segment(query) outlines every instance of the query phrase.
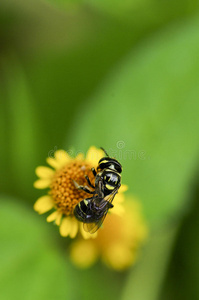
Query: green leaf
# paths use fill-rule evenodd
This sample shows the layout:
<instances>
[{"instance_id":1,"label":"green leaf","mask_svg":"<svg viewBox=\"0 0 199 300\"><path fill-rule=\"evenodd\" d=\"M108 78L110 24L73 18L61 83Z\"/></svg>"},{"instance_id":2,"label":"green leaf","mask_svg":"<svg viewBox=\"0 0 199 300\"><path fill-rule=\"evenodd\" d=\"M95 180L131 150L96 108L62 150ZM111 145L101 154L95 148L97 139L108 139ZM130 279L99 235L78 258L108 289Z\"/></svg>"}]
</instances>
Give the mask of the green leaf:
<instances>
[{"instance_id":1,"label":"green leaf","mask_svg":"<svg viewBox=\"0 0 199 300\"><path fill-rule=\"evenodd\" d=\"M91 144L105 147L110 154L117 157L123 165L123 182L129 184L130 192L136 195L143 202L146 215L152 224L168 221L169 216L179 213L184 207L186 197L189 191L189 185L197 162L199 146L199 103L198 99L199 89L199 64L198 55L199 49L198 18L183 24L177 24L153 38L146 40L114 69L105 82L88 103L81 105L71 133L71 144L75 146L78 151L87 150Z\"/></svg>"},{"instance_id":2,"label":"green leaf","mask_svg":"<svg viewBox=\"0 0 199 300\"><path fill-rule=\"evenodd\" d=\"M10 178L6 181L12 182L12 186L9 182L9 193L14 191L20 192L23 196L25 193L28 197L30 193L30 186L32 189L32 184L35 178L34 170L35 168L41 145L39 142L39 122L37 117L33 98L29 90L29 86L23 69L18 60L14 55L9 55L4 58L4 63L2 68L2 72L4 76L5 83L4 84L6 102L4 106L7 123L4 129L7 135L6 145L7 147L6 151L8 162L5 172L9 170L9 174L4 174Z\"/></svg>"},{"instance_id":3,"label":"green leaf","mask_svg":"<svg viewBox=\"0 0 199 300\"><path fill-rule=\"evenodd\" d=\"M168 300L166 299L175 300L199 299L199 288L198 284L199 276L199 255L198 257L199 249L199 191L198 178L193 186L191 196L193 206L189 208L185 217L182 221L175 244L175 248L173 252L173 256L168 268L167 277L164 284L160 298L162 300ZM182 291L182 286L183 288L183 294Z\"/></svg>"},{"instance_id":4,"label":"green leaf","mask_svg":"<svg viewBox=\"0 0 199 300\"><path fill-rule=\"evenodd\" d=\"M9 182L6 179L6 175L10 174L7 168L8 164L7 151L8 146L7 127L7 122L5 112L5 105L3 100L5 95L1 85L0 86L0 129L0 137L1 145L4 145L0 147L0 161L1 169L4 170L4 176L2 176L0 183L0 188L1 190L4 188L9 186Z\"/></svg>"},{"instance_id":5,"label":"green leaf","mask_svg":"<svg viewBox=\"0 0 199 300\"><path fill-rule=\"evenodd\" d=\"M142 24L147 22L150 26L154 21L156 24L156 21L161 23L171 19L182 15L186 15L190 13L194 13L198 9L199 5L198 1L194 1L182 0L179 8L178 0L170 0L166 2L162 1L154 0L133 0L135 1L127 0L123 1L111 0L47 0L52 4L58 6L63 10L70 11L74 11L80 9L81 7L85 7L104 15L114 18L126 23L134 25L134 31L138 30L135 24L138 23Z\"/></svg>"},{"instance_id":6,"label":"green leaf","mask_svg":"<svg viewBox=\"0 0 199 300\"><path fill-rule=\"evenodd\" d=\"M1 264L0 281L1 299L61 299L73 299L73 272L70 263L64 257L62 252L57 249L52 237L52 233L48 232L40 216L22 206L15 200L1 195L0 202L0 239L1 243L0 252L0 266Z\"/></svg>"},{"instance_id":7,"label":"green leaf","mask_svg":"<svg viewBox=\"0 0 199 300\"><path fill-rule=\"evenodd\" d=\"M177 231L177 227L171 227L158 232L153 236L143 252L143 256L140 262L136 267L131 273L127 281L124 291L122 299L123 300L137 299L142 300L158 300L161 289L162 283L164 279L167 268L168 261L169 261Z\"/></svg>"}]
</instances>

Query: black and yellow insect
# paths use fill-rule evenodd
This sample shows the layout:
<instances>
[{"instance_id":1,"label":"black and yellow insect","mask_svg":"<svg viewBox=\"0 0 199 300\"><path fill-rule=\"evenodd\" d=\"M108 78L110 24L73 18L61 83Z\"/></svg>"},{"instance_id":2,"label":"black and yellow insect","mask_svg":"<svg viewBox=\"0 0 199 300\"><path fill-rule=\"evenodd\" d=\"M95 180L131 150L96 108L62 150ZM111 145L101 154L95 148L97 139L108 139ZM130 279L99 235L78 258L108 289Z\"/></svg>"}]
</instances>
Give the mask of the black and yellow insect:
<instances>
[{"instance_id":1,"label":"black and yellow insect","mask_svg":"<svg viewBox=\"0 0 199 300\"><path fill-rule=\"evenodd\" d=\"M75 186L79 189L81 189L88 193L92 194L92 197L84 199L75 206L74 213L75 216L79 221L84 223L84 230L88 232L93 233L99 229L103 222L109 209L113 207L112 202L119 189L121 185L121 177L122 167L120 163L115 159L110 157L105 150L101 148L104 152L106 156L99 160L98 165L96 170L92 167L92 171L95 177L95 183L96 184L92 185L88 176L85 176L88 184L94 191L90 190L90 187L78 185L78 183L74 181Z\"/></svg>"}]
</instances>

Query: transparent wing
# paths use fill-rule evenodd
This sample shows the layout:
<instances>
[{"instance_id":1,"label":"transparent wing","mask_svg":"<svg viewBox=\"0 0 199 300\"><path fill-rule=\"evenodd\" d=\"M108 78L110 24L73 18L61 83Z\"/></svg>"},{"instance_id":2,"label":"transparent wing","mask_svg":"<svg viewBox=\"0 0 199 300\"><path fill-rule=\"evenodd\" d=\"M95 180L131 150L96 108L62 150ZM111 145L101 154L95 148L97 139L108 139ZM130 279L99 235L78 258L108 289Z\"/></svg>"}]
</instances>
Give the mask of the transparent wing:
<instances>
[{"instance_id":1,"label":"transparent wing","mask_svg":"<svg viewBox=\"0 0 199 300\"><path fill-rule=\"evenodd\" d=\"M113 193L104 198L101 205L106 208L102 217L103 218L101 218L95 222L89 223L85 223L84 222L83 227L86 232L92 233L91 234L96 232L102 225L109 209L111 207L107 204L112 202L116 194L117 193L120 186L113 192Z\"/></svg>"},{"instance_id":2,"label":"transparent wing","mask_svg":"<svg viewBox=\"0 0 199 300\"><path fill-rule=\"evenodd\" d=\"M104 198L104 200L110 203L112 203L112 202L114 198L117 193L120 186L121 185L119 185L116 190L109 195Z\"/></svg>"},{"instance_id":3,"label":"transparent wing","mask_svg":"<svg viewBox=\"0 0 199 300\"><path fill-rule=\"evenodd\" d=\"M103 216L102 218L95 222L91 223L85 223L84 222L83 227L85 231L90 233L92 234L94 233L101 227L104 220L108 211L108 208L107 210Z\"/></svg>"}]
</instances>

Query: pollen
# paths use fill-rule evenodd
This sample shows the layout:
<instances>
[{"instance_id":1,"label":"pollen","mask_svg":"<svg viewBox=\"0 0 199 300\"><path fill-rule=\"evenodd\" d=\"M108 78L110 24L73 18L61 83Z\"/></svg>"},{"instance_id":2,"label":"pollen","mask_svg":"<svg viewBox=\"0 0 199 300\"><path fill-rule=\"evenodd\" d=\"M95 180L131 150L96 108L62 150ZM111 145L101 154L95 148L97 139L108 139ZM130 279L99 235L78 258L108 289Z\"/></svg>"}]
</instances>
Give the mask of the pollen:
<instances>
[{"instance_id":1,"label":"pollen","mask_svg":"<svg viewBox=\"0 0 199 300\"><path fill-rule=\"evenodd\" d=\"M50 189L49 193L53 199L56 207L58 211L67 216L73 216L73 211L76 205L82 200L91 197L92 195L80 189L76 188L73 181L76 181L80 185L86 186L93 191L92 187L88 187L88 184L85 175L88 176L92 184L94 184L95 178L91 170L91 166L84 161L74 161L70 162L61 169L56 171L50 185Z\"/></svg>"}]
</instances>

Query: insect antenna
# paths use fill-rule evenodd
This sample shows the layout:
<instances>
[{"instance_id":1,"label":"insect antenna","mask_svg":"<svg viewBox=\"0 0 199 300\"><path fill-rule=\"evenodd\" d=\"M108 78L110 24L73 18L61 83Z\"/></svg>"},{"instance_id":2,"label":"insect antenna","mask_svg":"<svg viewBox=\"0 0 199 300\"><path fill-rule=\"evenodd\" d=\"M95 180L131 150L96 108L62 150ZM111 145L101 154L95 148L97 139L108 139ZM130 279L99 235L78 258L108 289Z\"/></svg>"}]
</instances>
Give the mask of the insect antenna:
<instances>
[{"instance_id":1,"label":"insect antenna","mask_svg":"<svg viewBox=\"0 0 199 300\"><path fill-rule=\"evenodd\" d=\"M109 157L108 152L107 154L106 150L102 147L99 148L102 149L106 155L107 156Z\"/></svg>"}]
</instances>

